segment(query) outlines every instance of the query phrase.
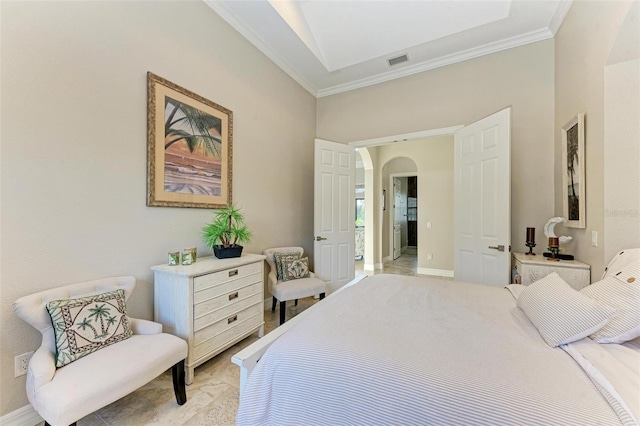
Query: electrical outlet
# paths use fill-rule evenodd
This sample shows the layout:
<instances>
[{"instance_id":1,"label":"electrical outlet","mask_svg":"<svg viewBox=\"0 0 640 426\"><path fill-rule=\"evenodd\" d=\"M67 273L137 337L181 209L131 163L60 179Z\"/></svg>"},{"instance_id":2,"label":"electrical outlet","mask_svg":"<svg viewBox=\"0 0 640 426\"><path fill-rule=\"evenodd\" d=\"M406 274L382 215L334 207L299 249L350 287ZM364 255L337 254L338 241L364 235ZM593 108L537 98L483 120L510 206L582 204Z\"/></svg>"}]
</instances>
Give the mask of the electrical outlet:
<instances>
[{"instance_id":1,"label":"electrical outlet","mask_svg":"<svg viewBox=\"0 0 640 426\"><path fill-rule=\"evenodd\" d=\"M15 358L14 365L15 373L14 377L18 377L26 374L29 362L31 358L34 353L33 351L16 356Z\"/></svg>"},{"instance_id":2,"label":"electrical outlet","mask_svg":"<svg viewBox=\"0 0 640 426\"><path fill-rule=\"evenodd\" d=\"M429 253L428 255L427 253L427 260L433 260L433 254Z\"/></svg>"}]
</instances>

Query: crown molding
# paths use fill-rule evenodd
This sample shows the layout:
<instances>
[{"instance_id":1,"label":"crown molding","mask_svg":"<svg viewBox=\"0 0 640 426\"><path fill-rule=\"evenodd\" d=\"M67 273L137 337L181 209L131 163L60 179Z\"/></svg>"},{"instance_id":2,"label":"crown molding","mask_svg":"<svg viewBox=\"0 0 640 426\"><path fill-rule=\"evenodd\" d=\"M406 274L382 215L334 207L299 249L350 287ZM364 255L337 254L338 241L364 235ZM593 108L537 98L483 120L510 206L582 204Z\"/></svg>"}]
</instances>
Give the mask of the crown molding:
<instances>
[{"instance_id":1,"label":"crown molding","mask_svg":"<svg viewBox=\"0 0 640 426\"><path fill-rule=\"evenodd\" d=\"M318 90L317 96L318 98L341 93L377 84L412 75L433 69L453 64L486 55L502 51L532 43L545 40L554 37L553 33L548 29L542 29L488 44L431 60L386 73L344 84L335 86L325 89Z\"/></svg>"},{"instance_id":2,"label":"crown molding","mask_svg":"<svg viewBox=\"0 0 640 426\"><path fill-rule=\"evenodd\" d=\"M204 2L229 24L231 27L237 31L266 56L292 78L306 90L317 98L317 89L306 79L292 69L277 51L273 49L259 36L249 27L245 25L242 21L236 19L234 14L227 7L224 2L212 0L204 0Z\"/></svg>"},{"instance_id":3,"label":"crown molding","mask_svg":"<svg viewBox=\"0 0 640 426\"><path fill-rule=\"evenodd\" d=\"M235 17L235 15L224 2L213 0L204 0L205 3L260 51L307 91L315 97L320 98L374 85L409 76L433 69L442 67L471 59L548 39L554 37L571 6L573 0L561 0L547 28L542 29L462 51L454 54L442 56L431 60L358 80L318 90L312 82L290 67L278 51L272 48L257 34L249 27Z\"/></svg>"},{"instance_id":4,"label":"crown molding","mask_svg":"<svg viewBox=\"0 0 640 426\"><path fill-rule=\"evenodd\" d=\"M548 27L552 34L555 36L568 12L572 4L573 0L562 0L556 9L554 14L551 19Z\"/></svg>"}]
</instances>

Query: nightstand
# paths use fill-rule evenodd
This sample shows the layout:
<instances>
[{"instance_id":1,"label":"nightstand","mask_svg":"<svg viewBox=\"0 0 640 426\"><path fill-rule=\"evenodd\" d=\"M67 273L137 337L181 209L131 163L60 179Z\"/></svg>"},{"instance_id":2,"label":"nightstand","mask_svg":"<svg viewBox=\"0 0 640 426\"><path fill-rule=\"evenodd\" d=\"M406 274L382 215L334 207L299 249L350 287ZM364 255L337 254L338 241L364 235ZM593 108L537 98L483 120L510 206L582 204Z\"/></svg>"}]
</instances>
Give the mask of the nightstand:
<instances>
[{"instance_id":1,"label":"nightstand","mask_svg":"<svg viewBox=\"0 0 640 426\"><path fill-rule=\"evenodd\" d=\"M182 338L187 342L189 349L185 367L186 383L191 384L193 380L194 368L258 330L259 338L263 333L264 322L263 271L264 255L244 254L240 257L224 259L212 257L199 258L191 265L179 265L175 266L161 265L152 267L154 274L154 320L162 324L164 331Z\"/></svg>"},{"instance_id":2,"label":"nightstand","mask_svg":"<svg viewBox=\"0 0 640 426\"><path fill-rule=\"evenodd\" d=\"M579 290L590 284L590 265L576 260L569 261L565 260L551 261L539 254L534 256L521 253L512 253L512 281L517 282L519 277L519 284L528 285L546 276L551 273L555 272L574 289Z\"/></svg>"}]
</instances>

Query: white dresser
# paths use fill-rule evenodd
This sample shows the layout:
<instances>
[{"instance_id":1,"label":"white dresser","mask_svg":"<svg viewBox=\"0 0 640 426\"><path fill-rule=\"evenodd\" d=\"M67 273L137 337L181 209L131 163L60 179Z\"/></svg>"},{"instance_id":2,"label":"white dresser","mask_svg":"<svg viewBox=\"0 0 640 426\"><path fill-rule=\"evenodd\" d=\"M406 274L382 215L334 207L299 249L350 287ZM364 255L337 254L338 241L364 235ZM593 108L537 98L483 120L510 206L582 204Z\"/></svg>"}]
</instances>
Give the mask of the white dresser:
<instances>
[{"instance_id":1,"label":"white dresser","mask_svg":"<svg viewBox=\"0 0 640 426\"><path fill-rule=\"evenodd\" d=\"M263 269L264 255L244 254L240 258L218 259L214 257L199 258L192 265L182 266L157 265L151 268L154 272L154 319L163 325L163 331L180 337L187 341L189 350L185 366L186 384L192 384L194 374L194 368L258 330L258 334L262 338L264 323Z\"/></svg>"},{"instance_id":2,"label":"white dresser","mask_svg":"<svg viewBox=\"0 0 640 426\"><path fill-rule=\"evenodd\" d=\"M546 258L539 254L534 256L521 253L512 253L513 282L520 280L519 284L528 285L544 277L553 272L555 272L574 289L579 290L590 284L590 265L576 260L563 260L553 261Z\"/></svg>"}]
</instances>

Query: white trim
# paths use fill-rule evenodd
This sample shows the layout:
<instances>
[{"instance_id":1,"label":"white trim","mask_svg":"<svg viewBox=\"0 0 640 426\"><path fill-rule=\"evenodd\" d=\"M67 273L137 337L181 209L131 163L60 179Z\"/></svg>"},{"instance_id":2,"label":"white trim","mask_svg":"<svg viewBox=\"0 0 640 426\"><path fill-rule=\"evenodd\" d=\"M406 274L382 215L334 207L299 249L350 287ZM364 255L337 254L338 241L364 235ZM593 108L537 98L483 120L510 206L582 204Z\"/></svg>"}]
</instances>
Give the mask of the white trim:
<instances>
[{"instance_id":1,"label":"white trim","mask_svg":"<svg viewBox=\"0 0 640 426\"><path fill-rule=\"evenodd\" d=\"M376 263L374 267L375 269L373 270L379 270L384 268L384 263Z\"/></svg>"},{"instance_id":2,"label":"white trim","mask_svg":"<svg viewBox=\"0 0 640 426\"><path fill-rule=\"evenodd\" d=\"M0 418L0 424L4 426L15 426L36 425L44 421L37 413L30 404L6 414Z\"/></svg>"},{"instance_id":3,"label":"white trim","mask_svg":"<svg viewBox=\"0 0 640 426\"><path fill-rule=\"evenodd\" d=\"M561 1L549 24L549 28L545 28L462 51L456 53L435 58L429 61L407 66L362 79L321 89L317 89L309 79L294 70L281 55L278 51L272 48L262 38L235 16L223 2L214 0L203 0L206 4L301 86L316 98L328 96L389 81L486 55L544 40L554 37L571 5L571 1Z\"/></svg>"},{"instance_id":4,"label":"white trim","mask_svg":"<svg viewBox=\"0 0 640 426\"><path fill-rule=\"evenodd\" d=\"M394 253L394 226L395 208L396 208L394 203L390 203L389 205L394 207L389 210L389 246L390 260L393 259ZM389 189L393 196L393 191L390 190L393 188L393 179L397 177L418 177L418 170L411 172L403 172L393 173L389 174ZM417 166L414 160L410 158L413 162L417 169ZM401 254L403 249L401 246Z\"/></svg>"},{"instance_id":5,"label":"white trim","mask_svg":"<svg viewBox=\"0 0 640 426\"><path fill-rule=\"evenodd\" d=\"M375 271L375 265L373 264L364 264L363 269L365 271Z\"/></svg>"},{"instance_id":6,"label":"white trim","mask_svg":"<svg viewBox=\"0 0 640 426\"><path fill-rule=\"evenodd\" d=\"M549 23L548 29L551 31L554 37L555 36L568 12L572 4L572 0L563 0L557 7Z\"/></svg>"},{"instance_id":7,"label":"white trim","mask_svg":"<svg viewBox=\"0 0 640 426\"><path fill-rule=\"evenodd\" d=\"M554 34L550 29L544 28L520 35L448 55L393 71L335 86L318 90L316 96L319 98L345 92L352 90L369 86L412 75L429 70L449 65L490 54L548 39L553 38Z\"/></svg>"},{"instance_id":8,"label":"white trim","mask_svg":"<svg viewBox=\"0 0 640 426\"><path fill-rule=\"evenodd\" d=\"M318 91L310 81L292 69L277 51L273 49L249 27L248 27L240 20L236 19L235 14L228 9L224 2L215 0L204 0L204 2L252 44L260 50L265 55L313 96L317 98Z\"/></svg>"},{"instance_id":9,"label":"white trim","mask_svg":"<svg viewBox=\"0 0 640 426\"><path fill-rule=\"evenodd\" d=\"M385 256L387 257L383 257L382 262L383 260L382 264L378 264L380 265L380 268L378 269L383 269L384 265L384 263L392 260L392 257L390 256Z\"/></svg>"},{"instance_id":10,"label":"white trim","mask_svg":"<svg viewBox=\"0 0 640 426\"><path fill-rule=\"evenodd\" d=\"M424 275L429 275L434 276L445 277L454 278L454 271L452 270L437 269L429 268L417 268L417 274Z\"/></svg>"},{"instance_id":11,"label":"white trim","mask_svg":"<svg viewBox=\"0 0 640 426\"><path fill-rule=\"evenodd\" d=\"M403 134L376 138L356 141L351 142L348 144L357 148L381 145L401 141L447 135L453 135L458 130L464 127L464 125L457 125L448 127Z\"/></svg>"}]
</instances>

